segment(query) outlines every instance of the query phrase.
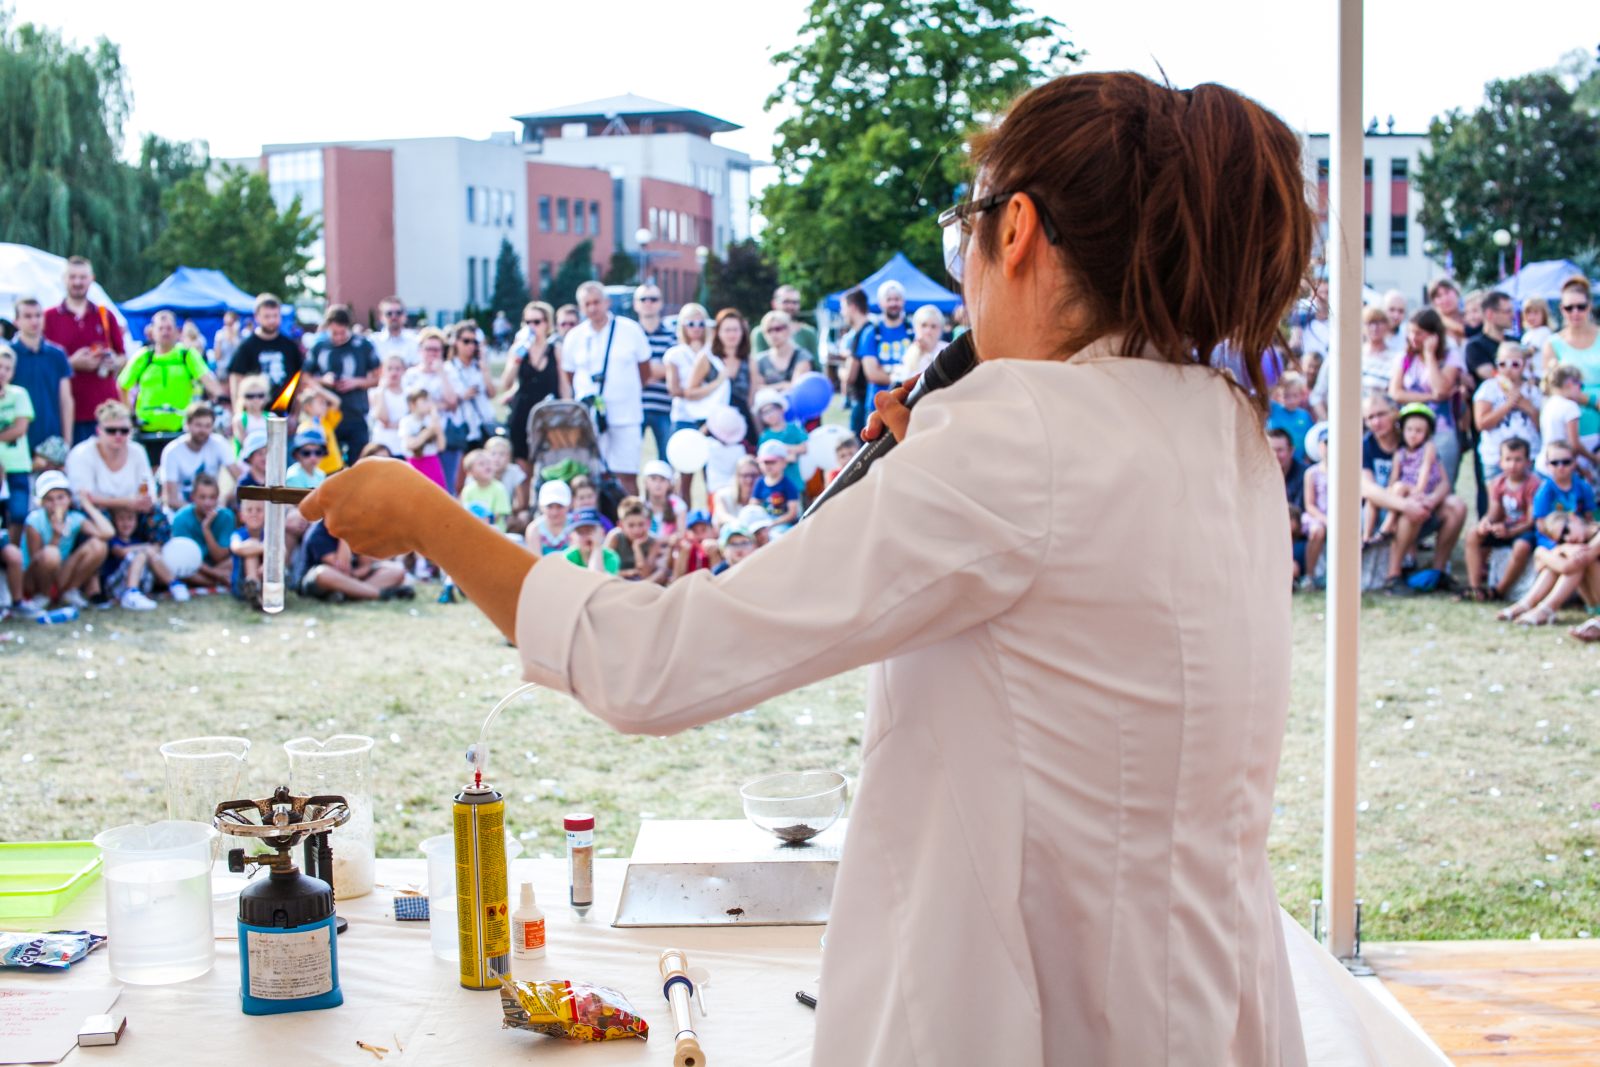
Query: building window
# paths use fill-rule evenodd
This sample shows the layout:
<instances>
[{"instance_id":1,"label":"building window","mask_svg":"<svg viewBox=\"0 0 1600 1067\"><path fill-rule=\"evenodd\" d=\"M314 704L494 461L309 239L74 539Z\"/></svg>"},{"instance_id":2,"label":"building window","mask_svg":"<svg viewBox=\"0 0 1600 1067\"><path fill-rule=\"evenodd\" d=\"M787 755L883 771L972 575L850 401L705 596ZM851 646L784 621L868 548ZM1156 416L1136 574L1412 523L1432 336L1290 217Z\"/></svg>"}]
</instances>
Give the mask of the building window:
<instances>
[{"instance_id":1,"label":"building window","mask_svg":"<svg viewBox=\"0 0 1600 1067\"><path fill-rule=\"evenodd\" d=\"M492 291L490 276L491 260L487 256L480 259L480 265L482 281L481 290L485 304L491 299Z\"/></svg>"},{"instance_id":2,"label":"building window","mask_svg":"<svg viewBox=\"0 0 1600 1067\"><path fill-rule=\"evenodd\" d=\"M468 222L475 222L475 207L474 188L469 185L466 189L466 213Z\"/></svg>"},{"instance_id":3,"label":"building window","mask_svg":"<svg viewBox=\"0 0 1600 1067\"><path fill-rule=\"evenodd\" d=\"M1368 212L1363 215L1364 220L1363 227L1363 248L1365 256L1371 256L1373 247L1373 218L1372 213Z\"/></svg>"},{"instance_id":4,"label":"building window","mask_svg":"<svg viewBox=\"0 0 1600 1067\"><path fill-rule=\"evenodd\" d=\"M1370 182L1373 177L1373 160L1369 158L1365 158L1363 162L1363 176L1365 180Z\"/></svg>"},{"instance_id":5,"label":"building window","mask_svg":"<svg viewBox=\"0 0 1600 1067\"><path fill-rule=\"evenodd\" d=\"M468 257L467 262L468 292L468 305L476 304L477 300L477 257Z\"/></svg>"},{"instance_id":6,"label":"building window","mask_svg":"<svg viewBox=\"0 0 1600 1067\"><path fill-rule=\"evenodd\" d=\"M551 261L541 261L539 268L539 288L541 295L547 290L552 283L553 275L553 269Z\"/></svg>"},{"instance_id":7,"label":"building window","mask_svg":"<svg viewBox=\"0 0 1600 1067\"><path fill-rule=\"evenodd\" d=\"M1395 158L1390 161L1391 180L1408 180L1408 161L1403 158Z\"/></svg>"},{"instance_id":8,"label":"building window","mask_svg":"<svg viewBox=\"0 0 1600 1067\"><path fill-rule=\"evenodd\" d=\"M651 207L648 213L648 228L652 235L659 235L659 213L657 208Z\"/></svg>"},{"instance_id":9,"label":"building window","mask_svg":"<svg viewBox=\"0 0 1600 1067\"><path fill-rule=\"evenodd\" d=\"M538 227L540 231L547 233L551 231L551 202L549 196L540 196L538 200Z\"/></svg>"},{"instance_id":10,"label":"building window","mask_svg":"<svg viewBox=\"0 0 1600 1067\"><path fill-rule=\"evenodd\" d=\"M1319 158L1316 162L1317 172L1317 179L1320 181L1328 181L1330 177L1330 166L1329 159L1325 158Z\"/></svg>"},{"instance_id":11,"label":"building window","mask_svg":"<svg viewBox=\"0 0 1600 1067\"><path fill-rule=\"evenodd\" d=\"M515 223L515 210L516 202L515 193L511 191L506 191L506 223L507 227L514 227Z\"/></svg>"},{"instance_id":12,"label":"building window","mask_svg":"<svg viewBox=\"0 0 1600 1067\"><path fill-rule=\"evenodd\" d=\"M1389 254L1393 257L1404 257L1408 255L1408 219L1406 215L1391 215L1390 224ZM1398 162L1404 164L1403 160Z\"/></svg>"},{"instance_id":13,"label":"building window","mask_svg":"<svg viewBox=\"0 0 1600 1067\"><path fill-rule=\"evenodd\" d=\"M569 233L569 224L570 204L568 198L558 198L556 216L556 233Z\"/></svg>"},{"instance_id":14,"label":"building window","mask_svg":"<svg viewBox=\"0 0 1600 1067\"><path fill-rule=\"evenodd\" d=\"M601 231L600 220L600 205L598 201L591 201L589 207L590 227L590 231L593 235L599 236Z\"/></svg>"},{"instance_id":15,"label":"building window","mask_svg":"<svg viewBox=\"0 0 1600 1067\"><path fill-rule=\"evenodd\" d=\"M585 235L587 231L586 215L583 200L573 202L573 232L579 235Z\"/></svg>"}]
</instances>

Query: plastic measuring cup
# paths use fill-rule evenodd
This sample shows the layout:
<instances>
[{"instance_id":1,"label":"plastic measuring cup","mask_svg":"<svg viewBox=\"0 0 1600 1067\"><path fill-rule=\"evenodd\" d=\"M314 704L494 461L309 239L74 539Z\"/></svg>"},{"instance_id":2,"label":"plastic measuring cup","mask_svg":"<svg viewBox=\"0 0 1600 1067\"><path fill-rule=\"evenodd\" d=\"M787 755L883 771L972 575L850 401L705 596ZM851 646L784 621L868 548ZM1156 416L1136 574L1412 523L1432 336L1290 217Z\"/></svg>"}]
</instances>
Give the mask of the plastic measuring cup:
<instances>
[{"instance_id":1,"label":"plastic measuring cup","mask_svg":"<svg viewBox=\"0 0 1600 1067\"><path fill-rule=\"evenodd\" d=\"M137 985L172 984L197 977L211 970L215 955L211 892L212 848L218 833L209 823L170 820L148 824L129 824L104 831L93 839L103 854L110 970L118 980Z\"/></svg>"},{"instance_id":2,"label":"plastic measuring cup","mask_svg":"<svg viewBox=\"0 0 1600 1067\"><path fill-rule=\"evenodd\" d=\"M167 742L159 748L165 766L167 819L212 824L216 808L222 802L239 799L250 747L250 741L242 737L206 736ZM213 881L213 890L218 897L236 895L247 882L242 876L216 875ZM213 842L211 857L214 864L220 851L220 837Z\"/></svg>"},{"instance_id":3,"label":"plastic measuring cup","mask_svg":"<svg viewBox=\"0 0 1600 1067\"><path fill-rule=\"evenodd\" d=\"M420 842L419 848L427 858L430 942L433 953L439 959L454 963L459 962L460 953L457 923L458 914L453 833L435 835ZM506 854L508 864L523 852L522 844L514 837L506 834Z\"/></svg>"},{"instance_id":4,"label":"plastic measuring cup","mask_svg":"<svg viewBox=\"0 0 1600 1067\"><path fill-rule=\"evenodd\" d=\"M329 834L333 857L333 877L336 900L350 900L372 891L375 878L375 833L373 803L371 793L371 754L375 740L363 735L334 735L323 742L307 736L289 741L283 745L290 761L290 790L299 795L336 795L344 797L351 813L349 821Z\"/></svg>"}]
</instances>

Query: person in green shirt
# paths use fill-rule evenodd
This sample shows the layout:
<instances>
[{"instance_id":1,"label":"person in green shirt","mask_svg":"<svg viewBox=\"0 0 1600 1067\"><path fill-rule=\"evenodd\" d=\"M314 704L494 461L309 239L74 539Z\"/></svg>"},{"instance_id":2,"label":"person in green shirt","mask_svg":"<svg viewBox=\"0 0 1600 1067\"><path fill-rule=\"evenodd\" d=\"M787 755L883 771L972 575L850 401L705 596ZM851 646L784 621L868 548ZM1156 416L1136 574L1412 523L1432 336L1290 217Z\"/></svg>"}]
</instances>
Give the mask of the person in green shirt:
<instances>
[{"instance_id":1,"label":"person in green shirt","mask_svg":"<svg viewBox=\"0 0 1600 1067\"><path fill-rule=\"evenodd\" d=\"M486 450L476 449L467 454L463 461L468 477L458 499L470 510L477 509L499 530L504 531L511 513L511 503L510 496L504 485L494 474L494 460Z\"/></svg>"},{"instance_id":2,"label":"person in green shirt","mask_svg":"<svg viewBox=\"0 0 1600 1067\"><path fill-rule=\"evenodd\" d=\"M801 298L799 290L793 285L784 284L779 286L773 293L771 308L788 314L793 323L791 339L796 346L812 354L820 353L816 329L800 322ZM752 351L759 355L771 346L762 330L755 330L752 336Z\"/></svg>"},{"instance_id":3,"label":"person in green shirt","mask_svg":"<svg viewBox=\"0 0 1600 1067\"><path fill-rule=\"evenodd\" d=\"M136 417L153 465L159 465L160 450L172 435L183 432L184 414L195 398L197 385L203 387L209 397L216 399L222 396L223 388L207 366L201 354L177 344L179 332L173 312L162 310L152 318L153 344L136 355L123 369L117 381L118 387L131 394Z\"/></svg>"},{"instance_id":4,"label":"person in green shirt","mask_svg":"<svg viewBox=\"0 0 1600 1067\"><path fill-rule=\"evenodd\" d=\"M617 575L620 570L620 557L614 551L603 546L602 539L604 532L599 512L591 508L577 511L571 515L568 525L572 547L563 555L570 563L596 570L603 569L606 574Z\"/></svg>"},{"instance_id":5,"label":"person in green shirt","mask_svg":"<svg viewBox=\"0 0 1600 1067\"><path fill-rule=\"evenodd\" d=\"M0 520L13 543L20 543L22 524L28 514L31 496L30 477L32 458L27 431L35 414L30 395L26 389L13 384L16 365L15 350L0 340L0 477L4 477L9 495L0 510Z\"/></svg>"}]
</instances>

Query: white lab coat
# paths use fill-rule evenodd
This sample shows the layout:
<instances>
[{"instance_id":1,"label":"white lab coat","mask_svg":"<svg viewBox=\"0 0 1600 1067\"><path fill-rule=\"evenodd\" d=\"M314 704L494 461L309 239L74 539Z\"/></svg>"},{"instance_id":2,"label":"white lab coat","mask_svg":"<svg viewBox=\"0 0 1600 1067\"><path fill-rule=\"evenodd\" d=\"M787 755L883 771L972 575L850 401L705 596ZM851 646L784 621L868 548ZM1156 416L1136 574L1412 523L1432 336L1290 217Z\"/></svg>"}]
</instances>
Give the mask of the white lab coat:
<instances>
[{"instance_id":1,"label":"white lab coat","mask_svg":"<svg viewBox=\"0 0 1600 1067\"><path fill-rule=\"evenodd\" d=\"M1266 1065L1300 1067L1306 1056L1265 847L1290 685L1289 537L1283 483L1254 410L1213 371L1114 356L1104 340L1067 362L992 362L916 407L906 442L821 512L721 577L697 573L668 588L621 582L557 561L534 567L523 587L516 632L528 678L570 693L622 731L669 734L862 664L872 664L861 773L825 947L814 1064L900 1064Z\"/></svg>"}]
</instances>

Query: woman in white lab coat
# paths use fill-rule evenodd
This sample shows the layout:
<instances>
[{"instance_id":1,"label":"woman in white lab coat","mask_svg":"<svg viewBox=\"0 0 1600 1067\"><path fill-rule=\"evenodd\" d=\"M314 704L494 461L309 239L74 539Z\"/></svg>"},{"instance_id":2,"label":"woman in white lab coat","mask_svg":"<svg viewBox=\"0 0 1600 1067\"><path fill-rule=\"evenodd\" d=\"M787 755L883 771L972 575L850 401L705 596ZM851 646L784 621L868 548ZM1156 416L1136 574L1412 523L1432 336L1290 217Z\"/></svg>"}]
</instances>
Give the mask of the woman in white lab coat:
<instances>
[{"instance_id":1,"label":"woman in white lab coat","mask_svg":"<svg viewBox=\"0 0 1600 1067\"><path fill-rule=\"evenodd\" d=\"M365 556L416 551L440 563L520 649L527 677L568 692L619 730L664 735L848 669L872 664L861 779L834 898L817 1021L815 1064L1300 1065L1306 1057L1265 848L1288 695L1290 558L1281 476L1263 437L1259 359L1244 359L1249 382L1236 383L1196 359L1226 340L1241 352L1265 352L1306 271L1313 229L1294 133L1259 106L1218 85L1178 92L1131 73L1064 76L1026 94L973 147L975 197L944 215L947 266L962 283L981 366L908 412L901 391L879 399L879 419L903 442L863 479L783 538L719 577L696 573L665 589L534 561L400 463L368 462L329 480L302 508ZM711 665L674 655L676 632L730 652Z\"/></svg>"}]
</instances>

